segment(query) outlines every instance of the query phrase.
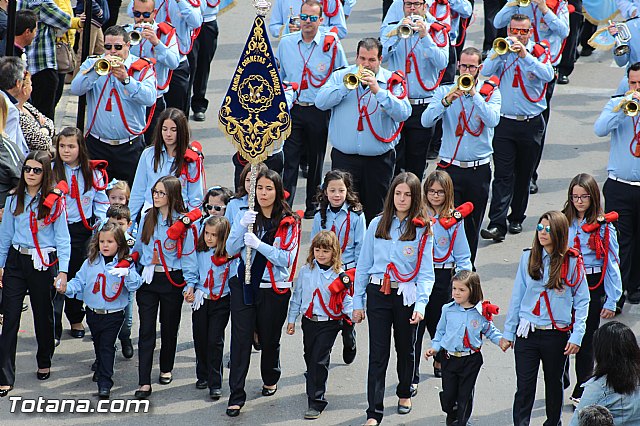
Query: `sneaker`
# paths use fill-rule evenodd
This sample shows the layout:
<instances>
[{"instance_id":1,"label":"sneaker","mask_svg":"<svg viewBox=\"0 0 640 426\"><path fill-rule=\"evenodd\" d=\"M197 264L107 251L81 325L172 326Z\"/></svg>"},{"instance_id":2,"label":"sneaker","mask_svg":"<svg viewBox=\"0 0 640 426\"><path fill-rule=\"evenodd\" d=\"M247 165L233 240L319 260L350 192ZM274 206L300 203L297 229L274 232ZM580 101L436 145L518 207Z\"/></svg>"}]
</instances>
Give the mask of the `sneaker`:
<instances>
[{"instance_id":1,"label":"sneaker","mask_svg":"<svg viewBox=\"0 0 640 426\"><path fill-rule=\"evenodd\" d=\"M321 413L320 411L310 408L305 412L304 417L305 419L312 420L318 419L320 417Z\"/></svg>"}]
</instances>

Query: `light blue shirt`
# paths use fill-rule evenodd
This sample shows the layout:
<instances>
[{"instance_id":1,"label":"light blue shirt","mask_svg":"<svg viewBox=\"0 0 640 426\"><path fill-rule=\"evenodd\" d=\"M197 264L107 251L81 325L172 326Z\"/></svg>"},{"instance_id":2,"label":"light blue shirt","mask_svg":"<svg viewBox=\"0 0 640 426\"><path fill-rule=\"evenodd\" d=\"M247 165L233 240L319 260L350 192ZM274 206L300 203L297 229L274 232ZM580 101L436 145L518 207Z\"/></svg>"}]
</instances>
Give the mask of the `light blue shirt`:
<instances>
[{"instance_id":1,"label":"light blue shirt","mask_svg":"<svg viewBox=\"0 0 640 426\"><path fill-rule=\"evenodd\" d=\"M129 293L136 291L142 285L142 280L135 267L129 267L129 274L125 276L121 292L117 299L111 302L104 299L102 286L105 285L104 292L108 298L114 297L121 284L121 278L108 273L113 269L118 262L117 256L110 262L106 264L103 256L99 254L93 263L86 259L83 263L79 271L75 274L74 278L68 281L65 295L69 297L76 295L76 298L83 301L90 309L111 310L120 310L125 309L129 301ZM93 293L94 286L100 273L105 276L104 285L102 280L99 281L100 289L97 293Z\"/></svg>"},{"instance_id":2,"label":"light blue shirt","mask_svg":"<svg viewBox=\"0 0 640 426\"><path fill-rule=\"evenodd\" d=\"M390 230L391 239L387 240L375 237L376 229L382 216L377 216L371 222L367 230L357 265L354 292L353 309L364 309L365 305L366 290L370 276L382 281L388 264L392 262L400 274L410 274L415 270L418 256L418 249L422 235L428 228L416 228L416 238L411 241L400 241L399 239L407 223L406 217L402 222L394 216ZM413 282L417 285L414 310L423 315L432 290L435 278L433 267L433 238L428 235L419 270ZM391 280L396 282L396 278L392 273Z\"/></svg>"},{"instance_id":3,"label":"light blue shirt","mask_svg":"<svg viewBox=\"0 0 640 426\"><path fill-rule=\"evenodd\" d=\"M226 297L229 293L228 279L232 277L231 263L234 261L225 263L219 266L214 265L212 259L216 250L210 249L196 253L198 270L198 279L195 283L195 289L203 292L208 295L212 294L215 296L219 295L223 285L224 287L221 297ZM205 288L205 284L208 279L210 270L212 273L214 284L213 289ZM223 283L223 278L225 278L225 272L229 266L229 270L226 275L226 279ZM194 287L191 283L188 283L187 287ZM209 286L211 283L207 283Z\"/></svg>"},{"instance_id":4,"label":"light blue shirt","mask_svg":"<svg viewBox=\"0 0 640 426\"><path fill-rule=\"evenodd\" d=\"M472 270L472 265L470 259L471 254L464 227L464 218L447 230L438 222L439 215L435 215L436 220L432 227L433 237L433 257L440 259L446 256L453 240L453 247L449 256L439 262L434 262L434 264L438 264L455 263L455 268L456 272L463 270ZM455 232L455 240L452 239Z\"/></svg>"},{"instance_id":5,"label":"light blue shirt","mask_svg":"<svg viewBox=\"0 0 640 426\"><path fill-rule=\"evenodd\" d=\"M341 312L334 312L329 306L331 295L329 288L330 284L340 275L331 268L325 270L321 269L314 259L313 270L307 263L301 268L295 282L293 293L289 302L288 323L295 323L298 317L305 314L312 301L313 303L313 315L324 316L329 316L323 308L318 296L314 296L315 290L318 289L329 314L333 316L339 316L343 314L351 317L353 308L352 305L352 297L347 293L343 301L343 308Z\"/></svg>"},{"instance_id":6,"label":"light blue shirt","mask_svg":"<svg viewBox=\"0 0 640 426\"><path fill-rule=\"evenodd\" d=\"M483 335L497 345L502 337L502 333L495 326L492 321L487 320L482 314L482 303L480 302L471 308L465 309L454 301L445 304L442 308L441 315L431 347L437 351L444 349L450 352L459 352L468 351L472 348L465 347L464 342L465 330L469 340L469 343L474 350L479 350L482 345L482 339Z\"/></svg>"},{"instance_id":7,"label":"light blue shirt","mask_svg":"<svg viewBox=\"0 0 640 426\"><path fill-rule=\"evenodd\" d=\"M408 119L411 114L411 106L407 98L402 99L396 98L402 91L401 87L396 86L392 94L387 88L387 82L391 76L391 72L381 67L376 77L380 88L377 94L372 94L367 86L364 90L360 84L355 90L350 90L345 87L343 80L345 73L358 73L358 67L354 65L334 72L325 85L320 89L316 98L316 107L322 110L332 110L329 126L329 139L333 147L346 154L355 154L367 156L376 156L381 155L393 149L399 140L400 134L389 143L379 141L372 132L364 115L362 119L363 131L358 131L359 107L358 98L363 109L366 105L369 116L371 126L378 136L382 138L390 138L397 130L400 123Z\"/></svg>"},{"instance_id":8,"label":"light blue shirt","mask_svg":"<svg viewBox=\"0 0 640 426\"><path fill-rule=\"evenodd\" d=\"M273 38L277 38L289 33L289 19L292 15L299 16L303 2L300 0L277 0L272 3L271 15L268 27L269 32ZM342 39L347 36L347 29L344 9L341 4L340 0L337 0L334 6L339 8L338 12L335 17L329 18L323 10L323 21L321 25L329 28L336 27L338 31L338 37ZM330 13L332 13L336 10L332 7Z\"/></svg>"},{"instance_id":9,"label":"light blue shirt","mask_svg":"<svg viewBox=\"0 0 640 426\"><path fill-rule=\"evenodd\" d=\"M26 143L20 124L20 113L14 103L4 91L0 90L0 94L4 96L8 111L4 132L8 135L11 140L15 142L25 156L29 153L30 149Z\"/></svg>"},{"instance_id":10,"label":"light blue shirt","mask_svg":"<svg viewBox=\"0 0 640 426\"><path fill-rule=\"evenodd\" d=\"M326 34L325 30L319 30L313 40L309 44L303 41L301 32L297 32L283 36L278 46L276 57L279 62L281 79L285 81L301 83L306 64L307 73L304 77L308 87L304 89L299 85L298 101L314 103L319 88L313 85L318 85L330 75L334 70L349 65L339 39L335 38L335 51L333 47L327 52L323 52L323 43ZM310 71L311 76L307 75ZM334 60L332 65L332 57Z\"/></svg>"},{"instance_id":11,"label":"light blue shirt","mask_svg":"<svg viewBox=\"0 0 640 426\"><path fill-rule=\"evenodd\" d=\"M234 198L230 200L225 211L225 216L229 221L232 226L235 219L240 211L246 211L248 208L248 195L244 195L243 197L238 198ZM244 185L244 181L239 184Z\"/></svg>"},{"instance_id":12,"label":"light blue shirt","mask_svg":"<svg viewBox=\"0 0 640 426\"><path fill-rule=\"evenodd\" d=\"M476 86L476 93L473 97L469 96L461 96L446 109L442 103L442 99L448 95L453 85L440 86L433 93L433 99L423 113L420 121L424 127L433 127L441 118L443 123L443 130L442 142L439 154L442 159L449 161L453 159L466 162L481 160L489 157L493 153L492 142L494 134L494 129L500 121L501 93L497 86L488 102L479 92L484 82L479 81ZM476 133L483 124L482 131L479 136L474 136L466 130L461 138L455 134L460 122L460 116L464 110L469 129Z\"/></svg>"},{"instance_id":13,"label":"light blue shirt","mask_svg":"<svg viewBox=\"0 0 640 426\"><path fill-rule=\"evenodd\" d=\"M25 191L23 212L15 217L13 213L16 207L16 196L11 194L7 197L3 219L0 223L0 268L4 268L10 246L15 245L35 250L35 245L30 226L30 215L33 211L37 218L38 210L38 204L41 196L40 192L33 198ZM68 268L70 256L70 237L66 220L64 220L66 210L63 205L61 216L51 224L45 226L44 219L38 220L38 227L37 238L40 249L52 248L56 250L60 272L68 272ZM54 211L60 199L53 206ZM45 262L48 260L43 252Z\"/></svg>"},{"instance_id":14,"label":"light blue shirt","mask_svg":"<svg viewBox=\"0 0 640 426\"><path fill-rule=\"evenodd\" d=\"M634 16L638 16L638 9L640 5L640 0L615 0L616 7L620 12L624 19L629 19Z\"/></svg>"},{"instance_id":15,"label":"light blue shirt","mask_svg":"<svg viewBox=\"0 0 640 426\"><path fill-rule=\"evenodd\" d=\"M451 29L449 35L451 42L454 42L458 36L457 31L460 18L467 18L471 16L473 12L473 5L467 0L449 0L450 11L455 13L446 14L446 9L447 5L437 4L436 9L436 14L438 17L446 15L441 22L450 25ZM404 17L403 0L394 0L387 13L383 22L382 27L392 22L400 22ZM427 22L432 23L437 20L429 11L435 0L426 0L426 6Z\"/></svg>"},{"instance_id":16,"label":"light blue shirt","mask_svg":"<svg viewBox=\"0 0 640 426\"><path fill-rule=\"evenodd\" d=\"M344 5L344 13L346 17L350 15L353 8L357 4L357 0L345 0Z\"/></svg>"},{"instance_id":17,"label":"light blue shirt","mask_svg":"<svg viewBox=\"0 0 640 426\"><path fill-rule=\"evenodd\" d=\"M357 261L361 250L366 230L366 222L364 214L351 211L349 205L345 202L337 213L333 212L330 207L327 207L326 214L326 220L324 228L321 225L321 217L320 212L316 212L313 223L310 238L310 242L322 230L334 231L338 238L341 247L343 246L347 231L349 236L345 249L342 253L342 262L346 265ZM349 217L349 227L347 230L347 217Z\"/></svg>"},{"instance_id":18,"label":"light blue shirt","mask_svg":"<svg viewBox=\"0 0 640 426\"><path fill-rule=\"evenodd\" d=\"M530 101L525 97L522 86L513 87L516 69L520 69L522 81L524 82L524 88L531 99L535 100L539 98L545 88L545 83L551 82L554 77L554 70L549 61L543 62L545 55L543 54L540 59L536 58L530 53L535 43L530 40L526 47L528 52L525 58L520 58L516 53L510 52L504 55L497 55L492 48L481 71L484 76L498 75L500 79L500 86L502 98L501 109L501 115L523 115L534 116L543 112L548 107L544 95L536 104Z\"/></svg>"},{"instance_id":19,"label":"light blue shirt","mask_svg":"<svg viewBox=\"0 0 640 426\"><path fill-rule=\"evenodd\" d=\"M87 120L88 126L93 122L90 133L98 137L106 139L124 139L133 136L124 124L122 116L126 118L129 127L133 132L140 133L146 127L146 108L152 106L156 101L157 96L156 85L156 78L152 68L148 69L143 78L138 71L130 79L129 83L125 85L110 74L101 77L94 71L94 64L100 58L94 57L88 57L84 62L71 84L71 94L76 96L87 95ZM130 53L124 63L128 69L138 58ZM117 102L118 97L122 104L122 113ZM111 95L112 90L117 94ZM142 81L137 80L142 77ZM110 111L106 108L110 106Z\"/></svg>"},{"instance_id":20,"label":"light blue shirt","mask_svg":"<svg viewBox=\"0 0 640 426\"><path fill-rule=\"evenodd\" d=\"M65 171L66 181L69 187L69 193L65 195L67 214L67 223L72 224L82 221L78 207L78 201L71 196L72 180L72 176L76 177L78 184L80 203L85 217L87 221L94 215L100 220L104 220L106 216L106 212L109 206L109 200L104 190L96 190L92 181L87 191L85 191L86 187L83 174L81 173L80 166L72 168L64 162L63 164ZM94 180L100 185L103 185L102 176L99 172L92 171Z\"/></svg>"},{"instance_id":21,"label":"light blue shirt","mask_svg":"<svg viewBox=\"0 0 640 426\"><path fill-rule=\"evenodd\" d=\"M610 223L605 226L599 226L598 231L604 244L604 238L605 228L609 227L609 250L605 276L603 282L605 292L606 296L606 300L603 306L604 308L612 311L616 311L616 304L622 294L622 290L621 275L619 265L619 248L617 238L616 231L613 225ZM568 240L569 244L580 250L583 257L585 267L603 267L603 259L597 259L595 250L590 247L588 242L591 234L583 231L581 227L587 222L583 219L582 221L575 220L570 224ZM576 236L580 242L580 246L576 247L574 244Z\"/></svg>"},{"instance_id":22,"label":"light blue shirt","mask_svg":"<svg viewBox=\"0 0 640 426\"><path fill-rule=\"evenodd\" d=\"M155 67L157 84L157 97L169 91L169 74L171 70L175 70L179 65L180 61L180 54L178 48L178 40L174 29L168 34L163 34L157 30L157 23L153 23L153 28L157 33L160 42L154 47L147 39L142 38L140 43L135 46L130 46L130 52L135 55L142 58L152 58L156 59ZM129 24L124 27L127 32L134 30L133 24ZM141 31L140 27L135 31Z\"/></svg>"},{"instance_id":23,"label":"light blue shirt","mask_svg":"<svg viewBox=\"0 0 640 426\"><path fill-rule=\"evenodd\" d=\"M200 0L201 5L200 9L203 17L203 22L210 22L216 20L219 9L220 0L211 1L209 0Z\"/></svg>"},{"instance_id":24,"label":"light blue shirt","mask_svg":"<svg viewBox=\"0 0 640 426\"><path fill-rule=\"evenodd\" d=\"M598 378L592 378L584 384L584 391L571 420L570 426L579 426L579 412L584 408L591 405L599 405L607 408L613 417L614 425L625 426L640 426L640 386L635 392L626 395L617 393L607 385L607 377L603 376Z\"/></svg>"},{"instance_id":25,"label":"light blue shirt","mask_svg":"<svg viewBox=\"0 0 640 426\"><path fill-rule=\"evenodd\" d=\"M532 25L537 31L532 32L532 38L536 43L545 40L549 41L552 65L555 66L560 62L564 40L569 36L569 17L568 4L565 0L561 0L556 14L550 7L548 12L543 15L536 4L532 3L530 6L524 7L506 5L498 12L494 18L494 26L498 29L508 27L512 16L517 13L527 15L531 20Z\"/></svg>"},{"instance_id":26,"label":"light blue shirt","mask_svg":"<svg viewBox=\"0 0 640 426\"><path fill-rule=\"evenodd\" d=\"M640 159L631 155L629 146L635 135L633 122L634 118L626 116L621 107L616 113L612 110L621 103L622 97L617 97L610 100L594 124L594 131L597 136L604 137L611 134L611 140L608 165L607 168L609 175L629 181L636 182L640 182ZM635 150L635 143L633 147Z\"/></svg>"},{"instance_id":27,"label":"light blue shirt","mask_svg":"<svg viewBox=\"0 0 640 426\"><path fill-rule=\"evenodd\" d=\"M516 332L520 319L524 319L537 326L548 326L552 323L542 292L546 290L545 286L549 278L549 269L550 257L543 248L542 264L544 269L542 280L535 280L528 274L528 266L531 250L527 250L522 254L518 269L503 333L505 340L514 341ZM565 284L562 290L547 290L552 313L556 324L563 327L572 324L572 311L575 310L575 314L572 331L569 339L569 343L580 345L585 332L585 325L590 298L588 284L582 269L580 282L572 288ZM571 281L577 279L573 275L576 266L577 258L571 256L569 264L569 275L567 279ZM534 315L532 311L540 300L540 316Z\"/></svg>"}]
</instances>

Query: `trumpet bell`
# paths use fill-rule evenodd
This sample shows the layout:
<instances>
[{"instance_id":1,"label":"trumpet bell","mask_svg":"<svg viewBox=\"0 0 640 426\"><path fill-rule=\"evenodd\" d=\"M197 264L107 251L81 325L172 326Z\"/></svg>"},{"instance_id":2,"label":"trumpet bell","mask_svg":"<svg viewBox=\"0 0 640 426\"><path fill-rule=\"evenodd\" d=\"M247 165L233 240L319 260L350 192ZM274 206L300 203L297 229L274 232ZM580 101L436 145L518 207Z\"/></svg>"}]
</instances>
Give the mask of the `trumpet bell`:
<instances>
[{"instance_id":1,"label":"trumpet bell","mask_svg":"<svg viewBox=\"0 0 640 426\"><path fill-rule=\"evenodd\" d=\"M360 77L356 74L352 73L347 73L343 78L343 82L346 88L350 90L352 90L356 88L360 81Z\"/></svg>"},{"instance_id":2,"label":"trumpet bell","mask_svg":"<svg viewBox=\"0 0 640 426\"><path fill-rule=\"evenodd\" d=\"M470 74L463 74L458 77L457 84L457 88L462 91L467 92L468 92L473 88L474 84L474 77Z\"/></svg>"},{"instance_id":3,"label":"trumpet bell","mask_svg":"<svg viewBox=\"0 0 640 426\"><path fill-rule=\"evenodd\" d=\"M403 24L398 27L398 35L401 39L405 39L410 38L413 34L413 30L411 26L409 25Z\"/></svg>"},{"instance_id":4,"label":"trumpet bell","mask_svg":"<svg viewBox=\"0 0 640 426\"><path fill-rule=\"evenodd\" d=\"M627 54L631 51L629 45L616 42L616 47L614 48L614 52L613 52L615 56L622 56Z\"/></svg>"},{"instance_id":5,"label":"trumpet bell","mask_svg":"<svg viewBox=\"0 0 640 426\"><path fill-rule=\"evenodd\" d=\"M101 76L107 75L111 70L111 64L108 60L103 58L96 61L94 67L97 74Z\"/></svg>"},{"instance_id":6,"label":"trumpet bell","mask_svg":"<svg viewBox=\"0 0 640 426\"><path fill-rule=\"evenodd\" d=\"M635 117L639 113L640 105L637 101L633 100L628 100L623 106L623 110L624 114L631 117Z\"/></svg>"},{"instance_id":7,"label":"trumpet bell","mask_svg":"<svg viewBox=\"0 0 640 426\"><path fill-rule=\"evenodd\" d=\"M129 32L130 42L131 45L134 46L139 45L142 40L142 34L138 31L134 30Z\"/></svg>"},{"instance_id":8,"label":"trumpet bell","mask_svg":"<svg viewBox=\"0 0 640 426\"><path fill-rule=\"evenodd\" d=\"M492 46L495 52L499 55L503 55L508 53L511 51L513 51L511 43L508 39L500 37L495 39Z\"/></svg>"},{"instance_id":9,"label":"trumpet bell","mask_svg":"<svg viewBox=\"0 0 640 426\"><path fill-rule=\"evenodd\" d=\"M521 7L526 7L530 5L531 4L531 0L518 0L518 6Z\"/></svg>"}]
</instances>

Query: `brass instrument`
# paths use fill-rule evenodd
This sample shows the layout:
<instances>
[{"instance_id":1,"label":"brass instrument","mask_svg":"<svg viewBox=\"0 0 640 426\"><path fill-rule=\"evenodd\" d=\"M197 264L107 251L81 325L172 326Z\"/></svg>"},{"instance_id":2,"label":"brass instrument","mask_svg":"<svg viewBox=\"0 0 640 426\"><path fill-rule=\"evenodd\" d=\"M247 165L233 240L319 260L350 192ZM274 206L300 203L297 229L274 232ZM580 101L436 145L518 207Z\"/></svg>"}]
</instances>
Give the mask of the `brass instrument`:
<instances>
[{"instance_id":1,"label":"brass instrument","mask_svg":"<svg viewBox=\"0 0 640 426\"><path fill-rule=\"evenodd\" d=\"M513 42L509 39L500 37L495 39L492 46L494 50L498 55L502 55L506 54L510 52L516 52L513 46Z\"/></svg>"},{"instance_id":2,"label":"brass instrument","mask_svg":"<svg viewBox=\"0 0 640 426\"><path fill-rule=\"evenodd\" d=\"M298 28L299 29L301 25L300 24L300 16L298 15L294 15L293 8L294 7L290 7L290 11L289 24L294 26Z\"/></svg>"},{"instance_id":3,"label":"brass instrument","mask_svg":"<svg viewBox=\"0 0 640 426\"><path fill-rule=\"evenodd\" d=\"M356 88L359 83L366 84L361 81L366 77L374 75L373 72L365 68L361 65L359 65L358 73L347 73L343 78L343 83L347 89L352 90Z\"/></svg>"},{"instance_id":4,"label":"brass instrument","mask_svg":"<svg viewBox=\"0 0 640 426\"><path fill-rule=\"evenodd\" d=\"M518 6L521 7L526 7L530 5L531 4L531 0L517 0Z\"/></svg>"},{"instance_id":5,"label":"brass instrument","mask_svg":"<svg viewBox=\"0 0 640 426\"><path fill-rule=\"evenodd\" d=\"M118 57L112 56L109 58L102 58L97 60L94 65L94 69L98 75L103 76L109 74L113 68L119 67L123 65L123 60Z\"/></svg>"},{"instance_id":6,"label":"brass instrument","mask_svg":"<svg viewBox=\"0 0 640 426\"><path fill-rule=\"evenodd\" d=\"M397 29L397 35L402 39L406 39L412 37L414 31L415 23L419 21L423 21L425 19L418 15L411 15L408 17L411 21L411 24L400 24Z\"/></svg>"},{"instance_id":7,"label":"brass instrument","mask_svg":"<svg viewBox=\"0 0 640 426\"><path fill-rule=\"evenodd\" d=\"M142 35L141 31L133 30L129 32L130 44L133 46L139 45L142 40Z\"/></svg>"},{"instance_id":8,"label":"brass instrument","mask_svg":"<svg viewBox=\"0 0 640 426\"><path fill-rule=\"evenodd\" d=\"M622 56L629 53L630 49L628 44L632 37L629 29L626 23L620 22L613 24L610 20L609 22L610 25L614 25L618 31L615 37L615 46L613 52L615 56Z\"/></svg>"},{"instance_id":9,"label":"brass instrument","mask_svg":"<svg viewBox=\"0 0 640 426\"><path fill-rule=\"evenodd\" d=\"M621 108L625 115L632 117L637 116L640 111L640 102L632 97L635 91L631 90L627 92L626 91L625 95L617 106L613 108L613 112L618 112Z\"/></svg>"},{"instance_id":10,"label":"brass instrument","mask_svg":"<svg viewBox=\"0 0 640 426\"><path fill-rule=\"evenodd\" d=\"M448 96L455 92L456 90L460 90L468 94L475 85L475 78L470 74L466 73L460 75L457 79L456 83L449 92L446 96Z\"/></svg>"}]
</instances>

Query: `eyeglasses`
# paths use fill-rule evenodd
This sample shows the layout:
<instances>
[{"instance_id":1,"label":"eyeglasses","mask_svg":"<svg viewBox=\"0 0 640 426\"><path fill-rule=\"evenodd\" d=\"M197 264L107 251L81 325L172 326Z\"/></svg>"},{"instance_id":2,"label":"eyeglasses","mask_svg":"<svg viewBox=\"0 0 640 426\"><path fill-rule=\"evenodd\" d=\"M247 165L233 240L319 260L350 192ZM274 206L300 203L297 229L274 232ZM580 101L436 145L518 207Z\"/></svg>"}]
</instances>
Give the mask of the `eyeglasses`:
<instances>
[{"instance_id":1,"label":"eyeglasses","mask_svg":"<svg viewBox=\"0 0 640 426\"><path fill-rule=\"evenodd\" d=\"M509 31L511 35L526 35L530 33L531 29L531 28L524 29L520 28L509 28Z\"/></svg>"},{"instance_id":2,"label":"eyeglasses","mask_svg":"<svg viewBox=\"0 0 640 426\"><path fill-rule=\"evenodd\" d=\"M426 3L424 2L404 2L404 6L408 8L418 8L424 5Z\"/></svg>"},{"instance_id":3,"label":"eyeglasses","mask_svg":"<svg viewBox=\"0 0 640 426\"><path fill-rule=\"evenodd\" d=\"M159 198L163 198L167 195L166 192L160 191L153 189L152 192L152 196L157 196Z\"/></svg>"},{"instance_id":4,"label":"eyeglasses","mask_svg":"<svg viewBox=\"0 0 640 426\"><path fill-rule=\"evenodd\" d=\"M134 10L133 13L134 17L138 18L142 16L143 18L147 19L151 17L152 12L142 12Z\"/></svg>"},{"instance_id":5,"label":"eyeglasses","mask_svg":"<svg viewBox=\"0 0 640 426\"><path fill-rule=\"evenodd\" d=\"M226 209L226 206L212 205L208 205L208 204L204 207L209 211L214 210L218 212L222 211Z\"/></svg>"},{"instance_id":6,"label":"eyeglasses","mask_svg":"<svg viewBox=\"0 0 640 426\"><path fill-rule=\"evenodd\" d=\"M443 196L446 194L444 190L436 190L430 189L427 191L428 195L436 196Z\"/></svg>"},{"instance_id":7,"label":"eyeglasses","mask_svg":"<svg viewBox=\"0 0 640 426\"><path fill-rule=\"evenodd\" d=\"M118 51L120 51L123 49L124 45L120 44L104 44L105 51L106 50L110 50L114 49Z\"/></svg>"},{"instance_id":8,"label":"eyeglasses","mask_svg":"<svg viewBox=\"0 0 640 426\"><path fill-rule=\"evenodd\" d=\"M548 225L544 226L542 223L538 223L536 229L539 233L540 232L544 230L546 233L550 233L551 229L550 225Z\"/></svg>"},{"instance_id":9,"label":"eyeglasses","mask_svg":"<svg viewBox=\"0 0 640 426\"><path fill-rule=\"evenodd\" d=\"M317 22L319 18L320 17L316 15L300 14L299 16L301 21L306 21L308 20L313 23Z\"/></svg>"},{"instance_id":10,"label":"eyeglasses","mask_svg":"<svg viewBox=\"0 0 640 426\"><path fill-rule=\"evenodd\" d=\"M570 198L572 201L576 202L580 201L585 202L590 200L590 195L586 194L582 195L571 195Z\"/></svg>"},{"instance_id":11,"label":"eyeglasses","mask_svg":"<svg viewBox=\"0 0 640 426\"><path fill-rule=\"evenodd\" d=\"M39 175L43 173L43 168L39 167L33 167L25 165L26 166L23 166L22 170L25 174L33 172L35 175Z\"/></svg>"},{"instance_id":12,"label":"eyeglasses","mask_svg":"<svg viewBox=\"0 0 640 426\"><path fill-rule=\"evenodd\" d=\"M467 70L473 73L474 72L476 72L479 68L479 66L475 65L459 64L458 66L460 70Z\"/></svg>"}]
</instances>

